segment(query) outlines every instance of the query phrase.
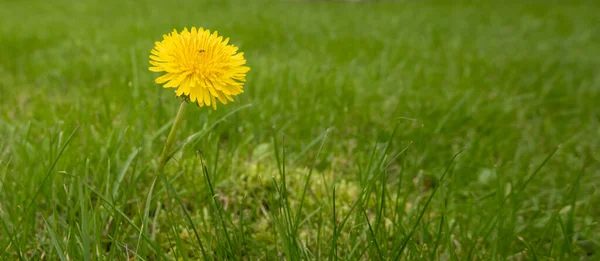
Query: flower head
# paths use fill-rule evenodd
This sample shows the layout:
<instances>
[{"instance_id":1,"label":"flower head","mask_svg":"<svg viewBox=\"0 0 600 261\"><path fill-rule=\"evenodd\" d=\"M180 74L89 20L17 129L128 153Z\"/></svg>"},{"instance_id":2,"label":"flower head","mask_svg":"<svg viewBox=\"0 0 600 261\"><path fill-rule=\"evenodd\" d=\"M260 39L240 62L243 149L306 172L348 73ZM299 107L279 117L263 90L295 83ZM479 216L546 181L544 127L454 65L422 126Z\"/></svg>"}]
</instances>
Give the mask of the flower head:
<instances>
[{"instance_id":1,"label":"flower head","mask_svg":"<svg viewBox=\"0 0 600 261\"><path fill-rule=\"evenodd\" d=\"M232 96L242 93L246 75L250 68L245 66L246 62L242 52L238 52L238 47L228 44L229 38L223 39L216 31L212 33L207 29L192 27L190 32L186 27L180 34L175 30L171 33L163 36L163 40L155 43L155 46L150 55L150 64L154 65L148 69L154 72L166 72L155 80L157 84L164 84L163 88L176 88L176 95L187 99L198 104L198 106L212 106L215 110L217 98L223 104L233 100Z\"/></svg>"}]
</instances>

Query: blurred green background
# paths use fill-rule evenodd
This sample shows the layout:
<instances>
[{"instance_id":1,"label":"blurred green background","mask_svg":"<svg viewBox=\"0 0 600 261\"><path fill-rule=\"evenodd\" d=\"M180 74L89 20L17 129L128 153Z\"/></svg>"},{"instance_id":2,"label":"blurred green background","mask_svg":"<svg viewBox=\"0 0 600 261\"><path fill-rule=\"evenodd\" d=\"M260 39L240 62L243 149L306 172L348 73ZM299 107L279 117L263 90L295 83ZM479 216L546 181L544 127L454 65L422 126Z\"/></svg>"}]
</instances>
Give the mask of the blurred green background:
<instances>
[{"instance_id":1,"label":"blurred green background","mask_svg":"<svg viewBox=\"0 0 600 261\"><path fill-rule=\"evenodd\" d=\"M596 260L600 254L599 200L600 96L600 4L594 1L118 1L4 1L0 3L0 258L8 260L125 260L200 259L291 260L306 259L445 260ZM171 91L153 83L158 75L147 70L149 52L164 33L193 26L217 30L243 51L251 69L242 96L215 111L190 105L178 140L184 145L167 167L168 184L156 176L156 161L179 103ZM202 153L217 196L213 198L198 155Z\"/></svg>"}]
</instances>

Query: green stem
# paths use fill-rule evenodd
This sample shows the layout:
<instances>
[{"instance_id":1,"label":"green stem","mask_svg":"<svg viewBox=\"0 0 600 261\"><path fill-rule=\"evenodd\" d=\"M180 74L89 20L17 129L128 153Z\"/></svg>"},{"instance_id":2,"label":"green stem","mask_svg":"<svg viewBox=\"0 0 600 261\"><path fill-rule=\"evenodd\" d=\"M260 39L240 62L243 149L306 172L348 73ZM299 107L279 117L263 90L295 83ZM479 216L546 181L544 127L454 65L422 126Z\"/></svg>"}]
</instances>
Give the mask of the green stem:
<instances>
[{"instance_id":1,"label":"green stem","mask_svg":"<svg viewBox=\"0 0 600 261\"><path fill-rule=\"evenodd\" d=\"M171 152L170 151L173 146L175 139L177 129L178 129L183 121L184 116L187 105L187 101L182 101L177 114L173 123L170 131L165 145L159 159L157 171L158 174L162 173L165 165L169 158L168 158Z\"/></svg>"}]
</instances>

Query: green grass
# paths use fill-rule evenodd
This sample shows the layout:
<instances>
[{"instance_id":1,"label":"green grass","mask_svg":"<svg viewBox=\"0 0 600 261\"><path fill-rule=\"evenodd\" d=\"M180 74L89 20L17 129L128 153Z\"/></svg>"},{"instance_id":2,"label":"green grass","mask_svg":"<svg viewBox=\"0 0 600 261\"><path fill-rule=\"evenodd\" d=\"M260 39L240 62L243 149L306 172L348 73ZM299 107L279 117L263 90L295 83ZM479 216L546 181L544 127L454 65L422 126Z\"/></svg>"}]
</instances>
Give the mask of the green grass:
<instances>
[{"instance_id":1,"label":"green grass","mask_svg":"<svg viewBox=\"0 0 600 261\"><path fill-rule=\"evenodd\" d=\"M173 4L168 1L4 1L0 2L0 222L0 260L227 260L598 260L600 256L600 159L600 26L600 5L592 1L458 2L428 1L369 2L355 3L319 1L190 1ZM251 69L244 93L233 103L214 110L189 106L177 143L178 149L162 177L156 174L157 161L179 103L172 92L153 83L157 74L147 71L149 52L163 33L186 26L201 26L218 30L244 51Z\"/></svg>"}]
</instances>

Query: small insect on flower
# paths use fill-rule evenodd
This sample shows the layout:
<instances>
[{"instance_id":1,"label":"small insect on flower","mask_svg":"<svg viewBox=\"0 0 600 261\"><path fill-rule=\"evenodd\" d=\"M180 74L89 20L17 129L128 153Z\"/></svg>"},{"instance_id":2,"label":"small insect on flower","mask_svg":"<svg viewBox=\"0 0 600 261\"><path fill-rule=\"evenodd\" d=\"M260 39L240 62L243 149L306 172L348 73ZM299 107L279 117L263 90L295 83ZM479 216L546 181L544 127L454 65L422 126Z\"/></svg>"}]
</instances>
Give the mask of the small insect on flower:
<instances>
[{"instance_id":1,"label":"small insect on flower","mask_svg":"<svg viewBox=\"0 0 600 261\"><path fill-rule=\"evenodd\" d=\"M156 79L156 83L163 84L163 88L176 88L176 95L196 103L199 107L211 106L216 109L216 99L224 104L234 101L232 97L243 92L243 87L249 67L245 66L246 62L243 52L238 52L238 47L228 43L230 39L218 35L217 31L213 32L200 28L192 27L190 32L186 27L180 34L175 30L167 35L163 35L163 40L155 43L155 48L151 51L149 71L166 73Z\"/></svg>"}]
</instances>

